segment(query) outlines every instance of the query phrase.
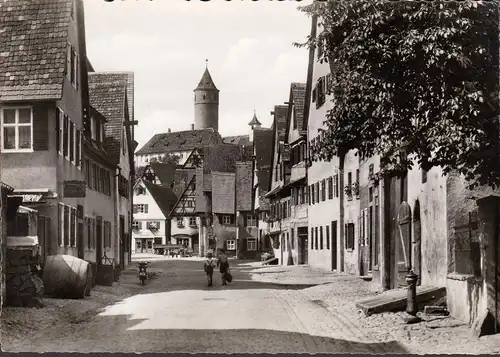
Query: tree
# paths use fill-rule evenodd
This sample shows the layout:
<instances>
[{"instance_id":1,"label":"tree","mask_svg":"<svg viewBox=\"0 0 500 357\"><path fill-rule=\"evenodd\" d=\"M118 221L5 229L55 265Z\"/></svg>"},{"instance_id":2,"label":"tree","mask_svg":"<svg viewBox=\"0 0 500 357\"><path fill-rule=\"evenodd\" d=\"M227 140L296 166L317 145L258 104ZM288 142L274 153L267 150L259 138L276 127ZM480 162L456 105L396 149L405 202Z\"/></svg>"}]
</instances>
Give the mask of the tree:
<instances>
[{"instance_id":1,"label":"tree","mask_svg":"<svg viewBox=\"0 0 500 357\"><path fill-rule=\"evenodd\" d=\"M323 50L319 60L329 62L332 73L332 80L329 86L333 99L333 108L327 112L325 125L312 149L314 160L329 160L334 156L341 156L353 148L363 158L379 154L384 172L398 174L411 168L414 160L424 169L440 166L445 174L456 170L470 180L475 179L481 184L497 186L500 182L498 119L499 42L498 3L475 1L454 2L450 1L329 0L302 7L301 10L320 19L320 34L314 37L309 36L306 43L295 45L311 47L322 46Z\"/></svg>"},{"instance_id":2,"label":"tree","mask_svg":"<svg viewBox=\"0 0 500 357\"><path fill-rule=\"evenodd\" d=\"M166 154L162 156L161 156L158 158L153 158L149 161L152 163L165 163L174 164L178 165L180 161L181 157L179 155L171 154Z\"/></svg>"}]
</instances>

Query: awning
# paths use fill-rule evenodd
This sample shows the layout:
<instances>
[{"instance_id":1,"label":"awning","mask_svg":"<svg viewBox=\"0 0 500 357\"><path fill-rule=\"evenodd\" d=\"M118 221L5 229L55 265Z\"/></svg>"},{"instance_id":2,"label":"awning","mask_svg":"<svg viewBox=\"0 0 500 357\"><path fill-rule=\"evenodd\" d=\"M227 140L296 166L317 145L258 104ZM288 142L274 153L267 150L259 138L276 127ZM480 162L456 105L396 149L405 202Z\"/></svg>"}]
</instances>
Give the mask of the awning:
<instances>
[{"instance_id":1,"label":"awning","mask_svg":"<svg viewBox=\"0 0 500 357\"><path fill-rule=\"evenodd\" d=\"M264 197L269 198L274 195L281 190L282 186L279 186L275 188L264 195Z\"/></svg>"},{"instance_id":2,"label":"awning","mask_svg":"<svg viewBox=\"0 0 500 357\"><path fill-rule=\"evenodd\" d=\"M8 197L22 197L22 204L35 204L46 203L45 201L48 199L53 199L58 197L57 193L52 192L47 188L42 188L38 189L14 189L11 194L8 195Z\"/></svg>"}]
</instances>

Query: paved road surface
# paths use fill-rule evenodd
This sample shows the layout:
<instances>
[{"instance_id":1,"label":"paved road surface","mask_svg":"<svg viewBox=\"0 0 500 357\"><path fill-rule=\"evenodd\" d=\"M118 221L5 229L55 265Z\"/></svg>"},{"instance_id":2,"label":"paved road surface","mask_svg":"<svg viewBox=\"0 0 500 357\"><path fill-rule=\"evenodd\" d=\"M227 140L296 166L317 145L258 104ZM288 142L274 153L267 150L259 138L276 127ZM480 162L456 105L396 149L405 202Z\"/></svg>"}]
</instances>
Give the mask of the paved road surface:
<instances>
[{"instance_id":1,"label":"paved road surface","mask_svg":"<svg viewBox=\"0 0 500 357\"><path fill-rule=\"evenodd\" d=\"M215 286L208 288L201 262L185 260L167 260L154 262L150 269L163 271L159 277L143 287L137 287L135 275L131 272L121 278L123 285L131 284L137 294L107 308L89 321L67 326L54 326L38 334L23 346L16 346L13 351L52 352L179 352L259 353L292 352L369 353L406 352L397 342L385 343L370 343L366 341L354 341L356 336L350 336L349 328L329 313L321 305L307 299L299 291L306 286L288 286L252 281L248 266L236 265L231 269L235 280L228 286L221 286L219 274L215 274Z\"/></svg>"}]
</instances>

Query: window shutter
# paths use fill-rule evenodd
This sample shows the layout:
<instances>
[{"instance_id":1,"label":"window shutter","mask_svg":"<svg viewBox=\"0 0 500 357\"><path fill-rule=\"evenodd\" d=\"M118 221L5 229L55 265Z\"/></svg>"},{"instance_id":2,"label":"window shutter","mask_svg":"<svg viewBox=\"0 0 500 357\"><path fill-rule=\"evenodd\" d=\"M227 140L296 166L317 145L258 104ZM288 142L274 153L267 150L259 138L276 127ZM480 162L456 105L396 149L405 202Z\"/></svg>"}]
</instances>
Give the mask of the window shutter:
<instances>
[{"instance_id":1,"label":"window shutter","mask_svg":"<svg viewBox=\"0 0 500 357\"><path fill-rule=\"evenodd\" d=\"M79 86L79 80L80 66L80 62L79 57L77 52L75 52L75 64L76 68L75 79L75 86L77 90Z\"/></svg>"},{"instance_id":2,"label":"window shutter","mask_svg":"<svg viewBox=\"0 0 500 357\"><path fill-rule=\"evenodd\" d=\"M60 151L60 122L61 112L59 108L56 108L56 150L59 151Z\"/></svg>"},{"instance_id":3,"label":"window shutter","mask_svg":"<svg viewBox=\"0 0 500 357\"><path fill-rule=\"evenodd\" d=\"M33 106L33 110L32 114L33 122L32 121L33 129L33 151L44 151L49 149L49 145L48 141L49 133L48 107L42 104L38 104Z\"/></svg>"},{"instance_id":4,"label":"window shutter","mask_svg":"<svg viewBox=\"0 0 500 357\"><path fill-rule=\"evenodd\" d=\"M312 92L312 102L315 103L317 99L317 87L316 85Z\"/></svg>"},{"instance_id":5,"label":"window shutter","mask_svg":"<svg viewBox=\"0 0 500 357\"><path fill-rule=\"evenodd\" d=\"M69 42L67 44L66 63L66 74L67 78L71 80L71 73L72 71L71 64L72 48Z\"/></svg>"},{"instance_id":6,"label":"window shutter","mask_svg":"<svg viewBox=\"0 0 500 357\"><path fill-rule=\"evenodd\" d=\"M145 204L145 212L143 212L147 214L148 212L148 206L149 205Z\"/></svg>"}]
</instances>

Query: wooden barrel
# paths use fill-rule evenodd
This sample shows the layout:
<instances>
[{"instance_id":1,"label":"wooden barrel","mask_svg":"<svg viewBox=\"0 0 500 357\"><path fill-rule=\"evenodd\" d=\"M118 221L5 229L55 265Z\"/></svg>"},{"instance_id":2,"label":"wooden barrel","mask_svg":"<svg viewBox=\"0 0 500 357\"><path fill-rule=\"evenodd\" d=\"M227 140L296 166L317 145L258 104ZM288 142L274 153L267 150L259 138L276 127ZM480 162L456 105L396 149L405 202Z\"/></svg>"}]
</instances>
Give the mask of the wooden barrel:
<instances>
[{"instance_id":1,"label":"wooden barrel","mask_svg":"<svg viewBox=\"0 0 500 357\"><path fill-rule=\"evenodd\" d=\"M85 296L87 285L87 281L91 275L89 271L90 268L88 262L73 256L65 255L53 255L47 257L45 263L43 275L43 280L46 294L51 296L63 298L84 298Z\"/></svg>"}]
</instances>

